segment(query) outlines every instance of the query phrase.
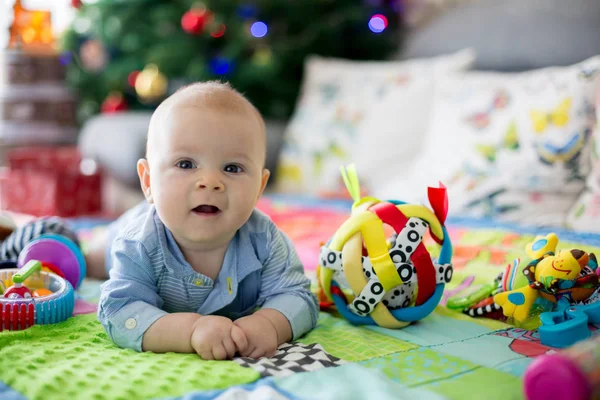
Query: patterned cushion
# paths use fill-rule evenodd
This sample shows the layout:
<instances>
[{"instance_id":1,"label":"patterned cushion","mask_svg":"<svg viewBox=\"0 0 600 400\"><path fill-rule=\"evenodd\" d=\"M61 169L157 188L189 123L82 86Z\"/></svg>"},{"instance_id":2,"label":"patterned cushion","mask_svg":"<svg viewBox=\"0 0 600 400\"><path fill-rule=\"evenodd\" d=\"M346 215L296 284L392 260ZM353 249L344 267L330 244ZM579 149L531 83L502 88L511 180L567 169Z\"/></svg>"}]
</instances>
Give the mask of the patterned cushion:
<instances>
[{"instance_id":1,"label":"patterned cushion","mask_svg":"<svg viewBox=\"0 0 600 400\"><path fill-rule=\"evenodd\" d=\"M468 72L448 77L439 83L436 90L432 120L424 151L409 171L391 180L390 184L380 189L375 195L389 198L393 191L406 193L409 201L422 201L426 185L437 185L439 179L449 187L450 213L463 216L490 217L504 220L541 225L559 225L564 223L567 212L583 188L586 177L590 170L591 129L595 123L593 100L598 81L592 72L600 68L600 57L596 57L568 67L555 67L514 74L506 73Z\"/></svg>"},{"instance_id":2,"label":"patterned cushion","mask_svg":"<svg viewBox=\"0 0 600 400\"><path fill-rule=\"evenodd\" d=\"M600 132L597 124L592 137L592 170L588 176L585 189L579 197L570 211L567 220L567 226L571 229L588 232L600 232ZM595 104L597 121L600 120L600 86L598 87Z\"/></svg>"},{"instance_id":3,"label":"patterned cushion","mask_svg":"<svg viewBox=\"0 0 600 400\"><path fill-rule=\"evenodd\" d=\"M368 142L369 129L358 129L373 105L393 92L422 98L423 106L420 112L411 111L404 113L400 108L394 111L402 116L404 127L393 134L392 140L399 141L406 140L407 135L424 132L428 120L433 86L429 83L435 78L451 71L466 69L474 61L474 55L469 49L454 54L428 59L388 62L353 61L312 57L307 60L303 85L298 103L285 135L276 179L278 191L318 195L335 192L341 187L339 166L354 160L357 152L369 151L362 143ZM394 119L390 119L385 129L394 128ZM383 149L389 151L394 146L388 146ZM397 93L391 99L397 99ZM380 154L384 158L390 155Z\"/></svg>"}]
</instances>

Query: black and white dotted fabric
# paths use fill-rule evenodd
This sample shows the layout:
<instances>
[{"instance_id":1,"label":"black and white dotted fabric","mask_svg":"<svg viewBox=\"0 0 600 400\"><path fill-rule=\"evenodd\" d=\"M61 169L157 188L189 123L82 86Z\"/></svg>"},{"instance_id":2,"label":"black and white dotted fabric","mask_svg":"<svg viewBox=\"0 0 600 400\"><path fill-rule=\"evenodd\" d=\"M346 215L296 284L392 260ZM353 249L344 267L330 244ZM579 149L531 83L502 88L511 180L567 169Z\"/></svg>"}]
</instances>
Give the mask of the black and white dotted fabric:
<instances>
[{"instance_id":1,"label":"black and white dotted fabric","mask_svg":"<svg viewBox=\"0 0 600 400\"><path fill-rule=\"evenodd\" d=\"M349 307L350 311L358 315L363 316L368 315L372 310L382 299L386 294L383 287L375 275L375 277L369 280L361 292L360 295L355 298Z\"/></svg>"},{"instance_id":2,"label":"black and white dotted fabric","mask_svg":"<svg viewBox=\"0 0 600 400\"><path fill-rule=\"evenodd\" d=\"M320 250L320 265L325 268L331 269L337 271L343 271L342 256L341 251L332 250L325 246L322 246Z\"/></svg>"},{"instance_id":3,"label":"black and white dotted fabric","mask_svg":"<svg viewBox=\"0 0 600 400\"><path fill-rule=\"evenodd\" d=\"M412 217L408 219L408 222L398 235L390 251L390 256L395 264L409 262L410 258L412 254L420 243L428 227L427 223L418 218Z\"/></svg>"},{"instance_id":4,"label":"black and white dotted fabric","mask_svg":"<svg viewBox=\"0 0 600 400\"><path fill-rule=\"evenodd\" d=\"M436 264L435 260L432 257L433 264L436 269L436 282L444 284L448 283L452 280L453 274L453 268L452 264Z\"/></svg>"},{"instance_id":5,"label":"black and white dotted fabric","mask_svg":"<svg viewBox=\"0 0 600 400\"><path fill-rule=\"evenodd\" d=\"M470 308L463 310L463 313L473 317L483 316L502 309L502 307L495 303L493 303L488 305L480 307Z\"/></svg>"},{"instance_id":6,"label":"black and white dotted fabric","mask_svg":"<svg viewBox=\"0 0 600 400\"><path fill-rule=\"evenodd\" d=\"M261 377L266 377L270 376L281 377L292 375L299 372L307 372L328 367L334 367L347 363L345 361L333 356L325 351L321 345L315 344L306 345L298 342L281 344L273 357L269 358L264 357L257 360L245 357L234 358L233 361L244 367L248 367L254 369L260 373Z\"/></svg>"}]
</instances>

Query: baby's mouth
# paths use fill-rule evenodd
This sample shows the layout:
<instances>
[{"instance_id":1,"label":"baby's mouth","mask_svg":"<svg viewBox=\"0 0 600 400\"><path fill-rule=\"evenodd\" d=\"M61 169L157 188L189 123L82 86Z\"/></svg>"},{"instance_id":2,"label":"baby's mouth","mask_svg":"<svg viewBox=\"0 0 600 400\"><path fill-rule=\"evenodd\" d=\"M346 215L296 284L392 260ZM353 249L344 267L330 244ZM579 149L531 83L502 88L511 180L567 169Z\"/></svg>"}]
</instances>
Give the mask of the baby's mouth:
<instances>
[{"instance_id":1,"label":"baby's mouth","mask_svg":"<svg viewBox=\"0 0 600 400\"><path fill-rule=\"evenodd\" d=\"M219 214L221 210L217 207L212 205L208 205L204 204L205 205L200 205L194 208L192 211L198 214L207 215L214 215Z\"/></svg>"}]
</instances>

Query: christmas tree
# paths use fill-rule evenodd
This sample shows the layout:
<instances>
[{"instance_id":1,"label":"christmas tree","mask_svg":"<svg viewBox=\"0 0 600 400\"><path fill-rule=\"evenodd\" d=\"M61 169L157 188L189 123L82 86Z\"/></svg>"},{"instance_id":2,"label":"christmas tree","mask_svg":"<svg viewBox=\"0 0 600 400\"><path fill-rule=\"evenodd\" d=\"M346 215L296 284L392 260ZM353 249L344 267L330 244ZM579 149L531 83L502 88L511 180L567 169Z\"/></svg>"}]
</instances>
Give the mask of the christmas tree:
<instances>
[{"instance_id":1,"label":"christmas tree","mask_svg":"<svg viewBox=\"0 0 600 400\"><path fill-rule=\"evenodd\" d=\"M290 116L299 91L305 57L311 54L361 60L382 59L398 49L401 39L401 0L205 0L201 2L190 0L102 0L88 3L72 0L73 5L79 8L71 26L62 36L62 59L67 66L67 81L80 97L78 115L80 122L99 112L111 112L128 109L151 109L180 86L194 81L216 79L226 80L250 99L265 116L280 118Z\"/></svg>"}]
</instances>

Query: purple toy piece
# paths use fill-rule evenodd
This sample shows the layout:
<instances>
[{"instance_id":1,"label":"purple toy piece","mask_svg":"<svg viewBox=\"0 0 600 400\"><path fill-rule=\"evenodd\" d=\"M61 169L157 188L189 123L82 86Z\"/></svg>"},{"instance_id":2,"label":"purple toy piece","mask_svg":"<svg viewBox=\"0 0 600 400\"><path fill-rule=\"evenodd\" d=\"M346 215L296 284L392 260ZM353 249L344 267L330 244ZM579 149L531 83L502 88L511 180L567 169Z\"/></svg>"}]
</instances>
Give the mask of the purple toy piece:
<instances>
[{"instance_id":1,"label":"purple toy piece","mask_svg":"<svg viewBox=\"0 0 600 400\"><path fill-rule=\"evenodd\" d=\"M560 353L556 353L551 355L541 356L533 360L527 369L524 375L524 387L525 395L528 400L589 400L592 394L590 385L582 371L574 364L572 360Z\"/></svg>"},{"instance_id":2,"label":"purple toy piece","mask_svg":"<svg viewBox=\"0 0 600 400\"><path fill-rule=\"evenodd\" d=\"M39 238L26 245L24 249L20 252L18 260L18 267L20 268L30 260L37 260L50 263L58 267L63 273L66 280L70 282L73 288L77 288L80 276L80 269L77 257L69 247L57 240L50 238Z\"/></svg>"}]
</instances>

